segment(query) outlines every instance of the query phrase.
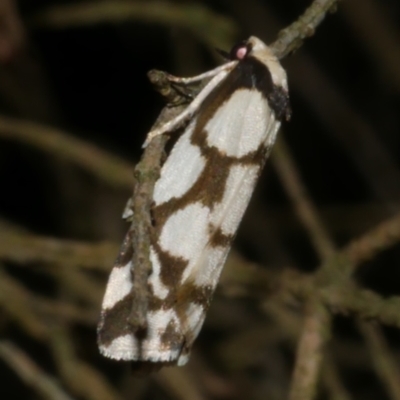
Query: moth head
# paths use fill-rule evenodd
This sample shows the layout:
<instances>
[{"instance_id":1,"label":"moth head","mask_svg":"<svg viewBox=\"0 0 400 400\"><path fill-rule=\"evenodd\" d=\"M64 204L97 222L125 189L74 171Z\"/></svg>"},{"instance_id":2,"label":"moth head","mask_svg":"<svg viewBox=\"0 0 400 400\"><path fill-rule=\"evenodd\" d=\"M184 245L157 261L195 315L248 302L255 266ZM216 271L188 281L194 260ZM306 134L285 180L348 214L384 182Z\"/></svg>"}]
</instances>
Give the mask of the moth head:
<instances>
[{"instance_id":1,"label":"moth head","mask_svg":"<svg viewBox=\"0 0 400 400\"><path fill-rule=\"evenodd\" d=\"M248 50L246 56L255 58L259 61L266 65L269 70L271 74L272 80L274 84L283 88L287 91L287 78L285 70L282 67L279 61L271 49L262 41L256 37L251 36L247 41L243 42Z\"/></svg>"},{"instance_id":2,"label":"moth head","mask_svg":"<svg viewBox=\"0 0 400 400\"><path fill-rule=\"evenodd\" d=\"M259 52L269 52L270 56L274 57L273 53L270 50L268 46L259 39L253 36L248 39L239 42L233 46L229 54L229 58L232 60L237 60L239 61L244 59L249 56L253 56L255 54Z\"/></svg>"},{"instance_id":3,"label":"moth head","mask_svg":"<svg viewBox=\"0 0 400 400\"><path fill-rule=\"evenodd\" d=\"M256 59L262 63L269 69L273 83L277 86L282 87L287 93L288 88L286 72L282 67L279 61L271 49L262 41L256 37L252 36L248 39L240 42L234 45L229 53L224 51L218 50L223 57L238 62L244 61L248 58L251 57Z\"/></svg>"},{"instance_id":4,"label":"moth head","mask_svg":"<svg viewBox=\"0 0 400 400\"><path fill-rule=\"evenodd\" d=\"M232 60L238 60L238 61L242 60L250 53L252 49L252 45L246 41L241 41L233 46L229 54L229 58Z\"/></svg>"}]
</instances>

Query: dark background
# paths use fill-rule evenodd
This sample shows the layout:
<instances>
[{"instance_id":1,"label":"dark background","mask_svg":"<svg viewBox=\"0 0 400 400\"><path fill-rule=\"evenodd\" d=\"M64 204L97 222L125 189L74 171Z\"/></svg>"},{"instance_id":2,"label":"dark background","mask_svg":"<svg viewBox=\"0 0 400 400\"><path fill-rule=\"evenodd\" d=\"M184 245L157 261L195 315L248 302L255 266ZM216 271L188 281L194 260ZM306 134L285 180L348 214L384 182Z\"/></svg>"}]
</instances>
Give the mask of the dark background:
<instances>
[{"instance_id":1,"label":"dark background","mask_svg":"<svg viewBox=\"0 0 400 400\"><path fill-rule=\"evenodd\" d=\"M55 151L48 145L33 145L24 134L13 136L14 124L24 121L35 126L59 129L68 137L78 138L123 161L126 171L138 161L145 136L164 104L161 96L154 91L146 76L147 71L155 67L183 77L203 72L222 61L212 48L221 46L226 50L238 40L254 35L269 43L274 41L279 30L295 20L311 2L300 0L255 0L171 1L171 16L162 21L156 14L97 18L91 21L72 17L65 23L49 19L49 9L66 14L61 7L84 6L82 1L3 1L0 10L0 238L16 257L0 255L0 269L18 285L26 299L37 296L53 301L61 300L86 307L94 317L99 310L100 302L84 300L74 292L73 285L63 285L65 277L60 270L77 270L102 291L106 278L105 269L90 268L82 272L65 251L63 268L55 262L41 262L38 255L27 261L17 262L24 246L6 239L9 232L88 243L120 243L127 228L120 216L131 191L129 184L113 184L96 176L80 162L72 162L63 150ZM400 196L399 143L400 44L400 3L396 0L340 1L337 13L330 14L302 48L282 61L288 74L293 116L280 130L302 180L336 246L341 247L396 212ZM105 360L97 354L94 318L86 323L69 322L49 316L42 320L56 332L65 329L76 360L80 360L93 370L68 375L56 340L43 340L31 333L11 309L18 290L7 284L10 291L0 294L0 339L11 341L29 356L43 372L58 380L58 384L73 398L136 399L195 399L195 394L205 399L285 399L293 365L295 344L278 329L264 298L230 291L223 286L217 293L204 328L195 346L193 357L186 368L140 380L132 378L127 366ZM247 260L275 272L289 266L304 272L314 271L321 261L295 211L277 172L275 162L268 162L233 247ZM335 320L330 349L341 384L353 399L397 399L380 378L354 319L339 315ZM400 291L399 247L393 247L359 269L356 279L360 284L385 296L398 295ZM0 357L0 398L47 398L18 377L13 368ZM400 360L398 330L384 326L383 331L395 364ZM98 396L81 392L86 380L92 388L102 381L112 392L99 389ZM322 378L320 399L334 398L328 384ZM201 22L200 9L222 19L212 23ZM302 308L295 302L290 307L298 328ZM114 7L131 2L109 1ZM188 14L188 6L201 7ZM184 395L174 388L187 387Z\"/></svg>"}]
</instances>

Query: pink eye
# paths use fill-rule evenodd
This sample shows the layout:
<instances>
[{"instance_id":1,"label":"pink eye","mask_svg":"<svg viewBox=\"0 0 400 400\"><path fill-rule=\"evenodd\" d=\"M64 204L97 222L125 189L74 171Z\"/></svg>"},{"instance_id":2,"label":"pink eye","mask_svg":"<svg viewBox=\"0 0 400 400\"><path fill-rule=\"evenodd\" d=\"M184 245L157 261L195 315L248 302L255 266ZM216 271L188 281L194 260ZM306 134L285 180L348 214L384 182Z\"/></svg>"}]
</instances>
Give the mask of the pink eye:
<instances>
[{"instance_id":1,"label":"pink eye","mask_svg":"<svg viewBox=\"0 0 400 400\"><path fill-rule=\"evenodd\" d=\"M233 60L243 60L248 54L251 49L246 41L242 41L233 46L233 47L230 52L230 59Z\"/></svg>"},{"instance_id":2,"label":"pink eye","mask_svg":"<svg viewBox=\"0 0 400 400\"><path fill-rule=\"evenodd\" d=\"M236 50L236 54L235 55L238 60L242 60L246 55L248 51L248 49L244 46L242 47L241 47Z\"/></svg>"}]
</instances>

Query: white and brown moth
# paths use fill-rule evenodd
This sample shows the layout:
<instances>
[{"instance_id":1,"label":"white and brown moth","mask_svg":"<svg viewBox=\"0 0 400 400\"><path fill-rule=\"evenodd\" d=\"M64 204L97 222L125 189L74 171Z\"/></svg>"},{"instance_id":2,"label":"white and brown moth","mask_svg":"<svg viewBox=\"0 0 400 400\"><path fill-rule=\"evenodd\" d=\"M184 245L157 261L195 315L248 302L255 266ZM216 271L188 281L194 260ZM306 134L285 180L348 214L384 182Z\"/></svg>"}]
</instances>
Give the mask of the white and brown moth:
<instances>
[{"instance_id":1,"label":"white and brown moth","mask_svg":"<svg viewBox=\"0 0 400 400\"><path fill-rule=\"evenodd\" d=\"M151 236L150 258L152 270L148 280L148 302L146 330L137 333L128 320L131 311L133 294L133 279L135 267L132 263L132 250L127 236L109 279L102 306L101 319L98 330L98 341L101 354L113 359L134 361L140 363L182 365L187 362L192 345L202 326L228 252L263 166L274 142L282 119L290 117L290 111L286 73L270 49L257 37L250 37L247 41L241 42L231 50L229 62L213 70L194 78L169 78L185 84L206 78L212 78L182 114L149 134L148 141L156 135L172 131L187 120L187 126L164 162L153 193L152 217L154 224Z\"/></svg>"}]
</instances>

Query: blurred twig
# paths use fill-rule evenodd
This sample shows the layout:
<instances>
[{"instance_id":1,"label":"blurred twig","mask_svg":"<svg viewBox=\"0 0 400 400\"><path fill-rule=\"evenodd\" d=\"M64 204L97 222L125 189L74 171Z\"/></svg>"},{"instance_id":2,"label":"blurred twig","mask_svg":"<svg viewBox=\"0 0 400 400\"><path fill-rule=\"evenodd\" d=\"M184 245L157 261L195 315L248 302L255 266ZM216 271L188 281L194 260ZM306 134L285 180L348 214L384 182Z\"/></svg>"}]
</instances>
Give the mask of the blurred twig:
<instances>
[{"instance_id":1,"label":"blurred twig","mask_svg":"<svg viewBox=\"0 0 400 400\"><path fill-rule=\"evenodd\" d=\"M400 370L398 364L394 362L392 353L382 333L377 330L374 325L359 321L358 325L359 329L367 340L368 348L376 371L389 395L392 400L400 400Z\"/></svg>"},{"instance_id":2,"label":"blurred twig","mask_svg":"<svg viewBox=\"0 0 400 400\"><path fill-rule=\"evenodd\" d=\"M398 91L400 91L400 50L398 45L400 38L400 33L398 25L392 19L390 15L386 15L380 1L378 0L363 0L362 5L356 0L346 0L343 5L343 14L347 19L347 21L361 39L360 43L365 46L371 53L371 58L382 71L384 75L388 74L391 81L396 86Z\"/></svg>"},{"instance_id":3,"label":"blurred twig","mask_svg":"<svg viewBox=\"0 0 400 400\"><path fill-rule=\"evenodd\" d=\"M318 294L317 286L312 288L306 303L304 323L297 348L295 367L289 395L289 400L296 400L313 399L317 392L317 386L326 344L331 336L331 316ZM317 211L302 182L294 161L282 136L277 151L273 159L274 165L291 200L298 216L308 233L321 260L326 260L334 254L335 248L333 241L321 220ZM331 372L335 366L331 364ZM335 386L330 386L333 391Z\"/></svg>"},{"instance_id":4,"label":"blurred twig","mask_svg":"<svg viewBox=\"0 0 400 400\"><path fill-rule=\"evenodd\" d=\"M119 188L131 188L133 180L132 175L133 166L85 141L73 137L73 135L62 131L57 128L53 128L40 124L8 117L2 115L0 118L0 138L19 141L37 148L50 154L66 160L90 172L95 176L112 186Z\"/></svg>"},{"instance_id":5,"label":"blurred twig","mask_svg":"<svg viewBox=\"0 0 400 400\"><path fill-rule=\"evenodd\" d=\"M129 20L136 20L182 27L189 29L211 47L229 48L237 35L238 29L233 22L226 18L212 12L207 8L199 4L178 5L168 2L154 1L150 3L121 1L115 2L102 1L90 3L56 6L43 11L33 19L34 23L43 26L50 26L54 28L62 28L70 26L80 26L108 22L114 23ZM304 39L313 35L316 29L323 20L326 14L334 9L339 0L315 0L309 8L292 24L280 32L278 40L271 45L278 58L282 58L299 48L302 44Z\"/></svg>"},{"instance_id":6,"label":"blurred twig","mask_svg":"<svg viewBox=\"0 0 400 400\"><path fill-rule=\"evenodd\" d=\"M325 228L318 215L305 187L301 181L297 168L286 144L282 135L276 143L272 157L273 164L287 193L290 197L292 201L298 216L308 233L316 251L317 251L321 260L328 258L334 253L334 246Z\"/></svg>"},{"instance_id":7,"label":"blurred twig","mask_svg":"<svg viewBox=\"0 0 400 400\"><path fill-rule=\"evenodd\" d=\"M106 242L91 244L66 240L62 240L25 233L17 233L4 229L0 231L0 259L6 260L22 264L23 265L37 262L56 265L71 265L83 267L89 269L99 269L108 272L118 252L118 245Z\"/></svg>"},{"instance_id":8,"label":"blurred twig","mask_svg":"<svg viewBox=\"0 0 400 400\"><path fill-rule=\"evenodd\" d=\"M303 43L304 39L314 35L316 29L323 20L328 12L332 12L335 8L339 0L314 0L310 6L306 10L295 22L279 32L278 39L271 46L278 58L283 58L298 49Z\"/></svg>"},{"instance_id":9,"label":"blurred twig","mask_svg":"<svg viewBox=\"0 0 400 400\"><path fill-rule=\"evenodd\" d=\"M21 379L43 398L50 400L73 400L59 385L55 379L44 372L25 353L12 343L8 341L0 341L0 357L19 375Z\"/></svg>"},{"instance_id":10,"label":"blurred twig","mask_svg":"<svg viewBox=\"0 0 400 400\"><path fill-rule=\"evenodd\" d=\"M196 385L192 378L185 369L164 369L159 372L155 378L174 399L183 400L189 399L192 400L205 400L205 397L201 393L199 389Z\"/></svg>"},{"instance_id":11,"label":"blurred twig","mask_svg":"<svg viewBox=\"0 0 400 400\"><path fill-rule=\"evenodd\" d=\"M219 15L200 3L178 4L165 1L139 1L135 2L129 1L105 1L89 2L73 4L58 5L43 11L33 19L34 23L41 26L48 26L54 28L62 28L76 26L83 26L102 23L120 23L124 21L132 21L161 24L175 28L179 27L189 30L210 47L229 48L237 35L237 27L229 18Z\"/></svg>"},{"instance_id":12,"label":"blurred twig","mask_svg":"<svg viewBox=\"0 0 400 400\"><path fill-rule=\"evenodd\" d=\"M345 248L328 259L321 270L320 274L338 274L346 276L350 276L362 263L371 259L382 251L392 246L400 241L400 213L396 213L393 217L388 218L372 229L360 237L350 242Z\"/></svg>"},{"instance_id":13,"label":"blurred twig","mask_svg":"<svg viewBox=\"0 0 400 400\"><path fill-rule=\"evenodd\" d=\"M343 149L347 158L353 163L376 198L384 202L384 206L393 212L397 210L397 203L400 196L400 173L398 165L390 150L382 143L381 134L358 110L345 95L342 90L305 50L290 58L289 84L291 93L298 92L304 103L324 126L324 133L330 135L334 142L338 142ZM246 10L251 9L252 13L246 13L237 6L237 12L247 29L261 36L274 35L277 30L281 28L282 24L270 10L266 4L261 6L259 0L247 0L246 5ZM232 3L233 7L237 3Z\"/></svg>"},{"instance_id":14,"label":"blurred twig","mask_svg":"<svg viewBox=\"0 0 400 400\"><path fill-rule=\"evenodd\" d=\"M316 398L317 390L317 385L326 344L331 334L331 319L329 314L324 305L320 303L318 297L315 296L307 305L302 331L297 348L295 367L289 395L289 400L303 400Z\"/></svg>"},{"instance_id":15,"label":"blurred twig","mask_svg":"<svg viewBox=\"0 0 400 400\"><path fill-rule=\"evenodd\" d=\"M332 357L328 353L328 358L325 354L325 362L323 366L322 377L324 383L330 395L330 400L351 400L351 395L344 386L341 380L337 369L335 365Z\"/></svg>"},{"instance_id":16,"label":"blurred twig","mask_svg":"<svg viewBox=\"0 0 400 400\"><path fill-rule=\"evenodd\" d=\"M4 271L0 269L0 306L4 312L24 328L27 333L36 339L42 341L48 338L50 334L48 323L48 319L58 317L70 322L78 322L82 324L89 325L94 324L97 319L97 309L90 310L57 300L51 299L47 299L32 292L22 286L19 282Z\"/></svg>"},{"instance_id":17,"label":"blurred twig","mask_svg":"<svg viewBox=\"0 0 400 400\"><path fill-rule=\"evenodd\" d=\"M353 271L355 266L359 265L364 262L369 260L374 257L377 253L390 247L399 242L400 238L400 212L383 221L364 235L350 243L345 249L343 253L348 259L353 266Z\"/></svg>"},{"instance_id":18,"label":"blurred twig","mask_svg":"<svg viewBox=\"0 0 400 400\"><path fill-rule=\"evenodd\" d=\"M61 323L52 330L52 334L50 338L50 343L53 355L62 379L67 387L80 398L90 400L117 400L121 399L117 392L108 384L106 378L94 368L76 356L72 338L68 327Z\"/></svg>"},{"instance_id":19,"label":"blurred twig","mask_svg":"<svg viewBox=\"0 0 400 400\"><path fill-rule=\"evenodd\" d=\"M0 4L0 64L12 62L13 58L16 56L24 45L25 39L25 33L24 28L16 9L16 6L13 0L2 0Z\"/></svg>"},{"instance_id":20,"label":"blurred twig","mask_svg":"<svg viewBox=\"0 0 400 400\"><path fill-rule=\"evenodd\" d=\"M67 241L42 238L26 234L24 239L15 243L11 240L6 247L9 253L0 252L0 259L5 258L17 262L36 262L55 263L59 265L70 266L70 260L65 260L65 254L69 255L74 261L72 265L91 269L96 268L107 269L107 263L114 258L117 247L113 245L103 245L79 243L75 245ZM326 304L341 312L355 312L364 317L381 319L382 322L399 325L396 309L399 305L396 297L385 300L380 300L380 296L370 291L364 291L343 285L343 278L338 279L336 274L341 275L340 269L343 264L352 267L348 259L334 255L327 262L335 273L324 275L318 278L318 284ZM279 274L273 274L241 260L233 263L228 259L228 265L222 277L223 284L239 284L256 289L261 293L270 293L273 287L280 288L285 287L302 297L307 298L312 291L312 277L294 272ZM358 243L368 242L376 233L374 229L357 240L353 241L349 248L358 247ZM29 247L25 243L36 243L40 244L31 256L28 252L28 256L19 254ZM380 234L385 234L384 228L393 226L393 220L389 219L378 230ZM4 283L4 290L13 286L4 276L0 282ZM381 243L379 247L375 247L375 254L386 249L385 244ZM394 244L391 236L390 241L386 241L386 246ZM32 300L27 300L26 304L32 304ZM372 258L372 254L369 248L368 254ZM335 281L340 287L334 287ZM340 255L348 252L347 248ZM355 263L361 260L353 259Z\"/></svg>"}]
</instances>

